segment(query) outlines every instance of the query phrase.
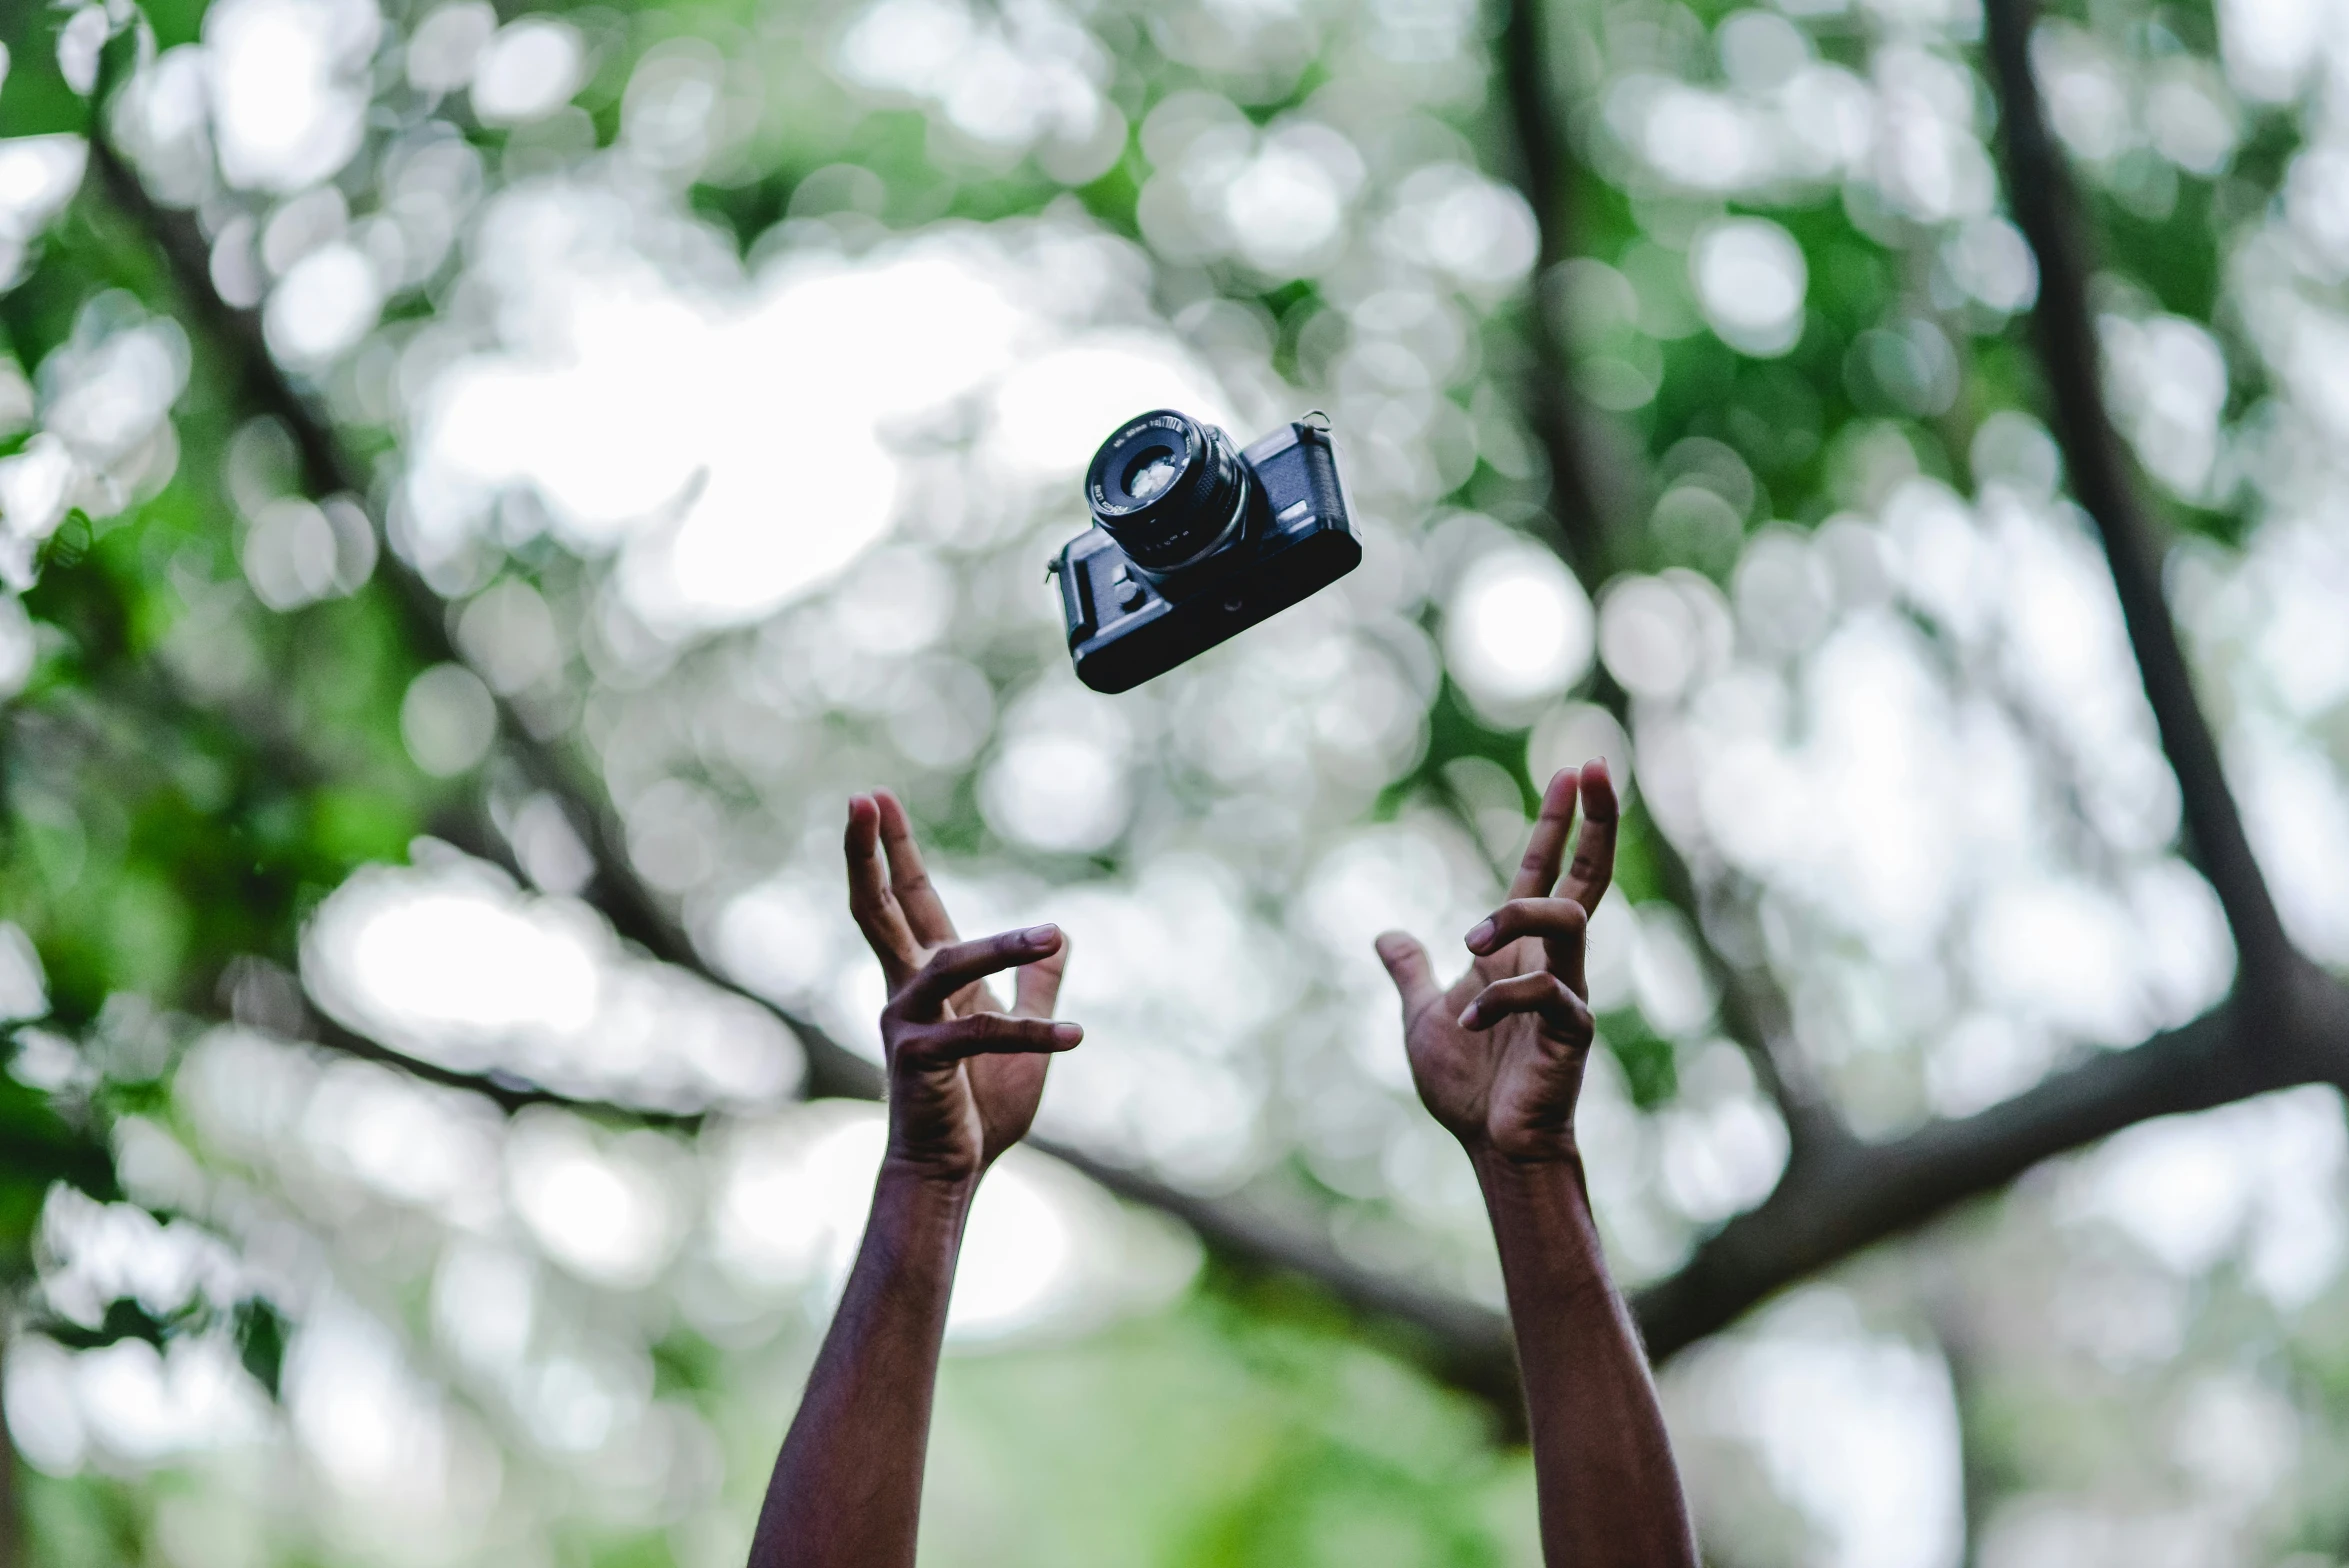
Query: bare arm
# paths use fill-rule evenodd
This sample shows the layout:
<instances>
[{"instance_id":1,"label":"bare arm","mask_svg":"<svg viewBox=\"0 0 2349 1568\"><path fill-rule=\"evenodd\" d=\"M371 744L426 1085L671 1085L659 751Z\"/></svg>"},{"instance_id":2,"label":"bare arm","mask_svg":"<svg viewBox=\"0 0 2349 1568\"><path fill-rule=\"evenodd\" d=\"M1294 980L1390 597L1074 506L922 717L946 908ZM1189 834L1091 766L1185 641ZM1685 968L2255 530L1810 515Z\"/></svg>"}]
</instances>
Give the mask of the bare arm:
<instances>
[{"instance_id":1,"label":"bare arm","mask_svg":"<svg viewBox=\"0 0 2349 1568\"><path fill-rule=\"evenodd\" d=\"M1573 1113L1594 1032L1584 977L1584 924L1611 880L1618 803L1602 763L1553 778L1508 900L1465 939L1476 962L1448 994L1435 987L1425 949L1403 932L1381 936L1378 949L1401 993L1413 1077L1430 1112L1460 1140L1477 1174L1495 1232L1528 1403L1545 1560L1553 1568L1696 1564L1693 1536L1657 1398L1626 1308L1607 1273L1573 1135ZM1584 820L1572 867L1560 884L1560 867L1579 794Z\"/></svg>"},{"instance_id":2,"label":"bare arm","mask_svg":"<svg viewBox=\"0 0 2349 1568\"><path fill-rule=\"evenodd\" d=\"M1623 1301L1606 1274L1577 1159L1528 1166L1489 1153L1475 1163L1499 1249L1528 1403L1545 1560L1550 1565L1693 1565L1697 1560L1680 1484L1652 1382Z\"/></svg>"},{"instance_id":3,"label":"bare arm","mask_svg":"<svg viewBox=\"0 0 2349 1568\"><path fill-rule=\"evenodd\" d=\"M938 1184L885 1165L876 1189L862 1246L774 1471L751 1553L753 1568L798 1568L802 1565L911 1565L915 1560L916 1528L934 1381L970 1188Z\"/></svg>"},{"instance_id":4,"label":"bare arm","mask_svg":"<svg viewBox=\"0 0 2349 1568\"><path fill-rule=\"evenodd\" d=\"M893 995L881 1021L889 1075L889 1139L860 1251L777 1462L751 1548L750 1568L912 1568L935 1377L964 1222L983 1172L1032 1122L1050 1053L1071 1048L1082 1038L1077 1026L1048 1019L1066 954L1061 934L1049 925L956 944L895 799L880 796L852 799L847 839L852 909L884 965ZM1021 970L1012 1013L998 1012L983 977L1017 965ZM884 879L876 843L886 845L889 875Z\"/></svg>"}]
</instances>

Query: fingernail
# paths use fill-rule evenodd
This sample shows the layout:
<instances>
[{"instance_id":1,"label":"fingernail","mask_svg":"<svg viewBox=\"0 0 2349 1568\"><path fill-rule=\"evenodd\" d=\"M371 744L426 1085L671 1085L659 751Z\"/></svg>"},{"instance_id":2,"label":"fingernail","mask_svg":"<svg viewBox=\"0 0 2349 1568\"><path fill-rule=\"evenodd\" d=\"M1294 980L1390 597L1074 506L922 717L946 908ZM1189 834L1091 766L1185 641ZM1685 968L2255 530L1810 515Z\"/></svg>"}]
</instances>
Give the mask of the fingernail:
<instances>
[{"instance_id":1,"label":"fingernail","mask_svg":"<svg viewBox=\"0 0 2349 1568\"><path fill-rule=\"evenodd\" d=\"M1082 1041L1083 1036L1082 1027L1073 1023L1060 1023L1054 1025L1051 1033L1055 1044L1072 1046Z\"/></svg>"},{"instance_id":2,"label":"fingernail","mask_svg":"<svg viewBox=\"0 0 2349 1568\"><path fill-rule=\"evenodd\" d=\"M1496 933L1496 923L1488 918L1477 925L1468 932L1465 939L1466 945L1473 950L1480 950Z\"/></svg>"},{"instance_id":3,"label":"fingernail","mask_svg":"<svg viewBox=\"0 0 2349 1568\"><path fill-rule=\"evenodd\" d=\"M1477 1016L1477 1006L1472 1002L1459 1016L1458 1022L1463 1028L1476 1028Z\"/></svg>"},{"instance_id":4,"label":"fingernail","mask_svg":"<svg viewBox=\"0 0 2349 1568\"><path fill-rule=\"evenodd\" d=\"M1046 924L1027 929L1021 935L1021 940L1027 945L1045 945L1058 937L1058 931L1054 925Z\"/></svg>"}]
</instances>

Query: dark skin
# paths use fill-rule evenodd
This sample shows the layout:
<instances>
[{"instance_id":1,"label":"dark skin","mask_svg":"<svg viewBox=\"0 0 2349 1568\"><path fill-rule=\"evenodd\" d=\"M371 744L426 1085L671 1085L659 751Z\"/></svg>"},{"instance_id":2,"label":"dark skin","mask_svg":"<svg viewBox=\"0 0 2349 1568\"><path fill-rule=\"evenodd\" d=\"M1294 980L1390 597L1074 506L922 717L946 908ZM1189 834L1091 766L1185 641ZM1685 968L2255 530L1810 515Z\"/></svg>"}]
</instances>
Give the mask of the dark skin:
<instances>
[{"instance_id":1,"label":"dark skin","mask_svg":"<svg viewBox=\"0 0 2349 1568\"><path fill-rule=\"evenodd\" d=\"M1584 972L1586 921L1611 883L1618 818L1617 800L1603 761L1554 776L1506 901L1464 938L1473 964L1449 990L1437 987L1425 949L1406 933L1388 932L1376 944L1402 999L1406 1047L1416 1087L1429 1112L1459 1140L1477 1175L1495 1233L1528 1406L1545 1562L1552 1567L1696 1565L1694 1540L1656 1394L1625 1304L1608 1276L1573 1131L1573 1117L1595 1033ZM1583 820L1570 865L1561 870L1579 797Z\"/></svg>"},{"instance_id":2,"label":"dark skin","mask_svg":"<svg viewBox=\"0 0 2349 1568\"><path fill-rule=\"evenodd\" d=\"M1573 1136L1573 1114L1594 1034L1584 978L1584 925L1611 881L1618 811L1603 762L1553 778L1507 901L1466 936L1472 967L1448 992L1435 984L1425 949L1403 932L1380 936L1377 946L1403 1000L1407 1052L1422 1102L1461 1143L1476 1171L1495 1230L1528 1400L1545 1558L1550 1567L1695 1568L1694 1541L1655 1393L1626 1309L1607 1274ZM1050 926L961 943L925 871L901 804L881 792L851 800L847 841L851 910L886 971L892 997L882 1023L890 1077L890 1138L862 1248L773 1476L750 1557L752 1568L912 1568L933 1384L962 1226L980 1176L1032 1123L1051 1053L1078 1043L1076 1026L1049 1022L1067 949ZM1004 1012L983 977L1018 965L1013 1006ZM1560 873L1578 802L1583 819L1571 867Z\"/></svg>"},{"instance_id":3,"label":"dark skin","mask_svg":"<svg viewBox=\"0 0 2349 1568\"><path fill-rule=\"evenodd\" d=\"M909 1568L914 1563L924 1452L949 1295L969 1204L985 1171L1033 1123L1050 1055L1080 1043L1082 1030L1050 1019L1068 949L1060 932L1050 925L962 942L928 878L901 804L884 793L850 800L846 844L852 913L883 965L892 998L881 1016L889 1086L889 1135L862 1245L771 1480L749 1559L754 1568ZM1013 1004L1005 1011L985 977L1017 968Z\"/></svg>"}]
</instances>

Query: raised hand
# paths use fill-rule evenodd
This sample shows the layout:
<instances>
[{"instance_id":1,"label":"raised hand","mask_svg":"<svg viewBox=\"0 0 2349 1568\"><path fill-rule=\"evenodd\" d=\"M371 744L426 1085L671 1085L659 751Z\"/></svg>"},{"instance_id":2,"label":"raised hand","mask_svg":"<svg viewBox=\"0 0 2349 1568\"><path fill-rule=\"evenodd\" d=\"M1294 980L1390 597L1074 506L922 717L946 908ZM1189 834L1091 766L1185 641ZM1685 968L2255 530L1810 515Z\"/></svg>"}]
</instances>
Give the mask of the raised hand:
<instances>
[{"instance_id":1,"label":"raised hand","mask_svg":"<svg viewBox=\"0 0 2349 1568\"><path fill-rule=\"evenodd\" d=\"M1027 1131L1036 1110L1050 1054L1078 1044L1082 1030L1050 1019L1067 951L1061 932L1047 925L961 943L925 871L903 808L891 795L879 793L849 801L846 848L851 910L885 971L891 997L880 1019L888 1069L889 1137L863 1239L776 1464L750 1552L750 1568L914 1568L927 1431L956 1262L978 1179L993 1160ZM1013 1010L1002 1012L986 977L1017 966Z\"/></svg>"},{"instance_id":2,"label":"raised hand","mask_svg":"<svg viewBox=\"0 0 2349 1568\"><path fill-rule=\"evenodd\" d=\"M1391 931L1378 939L1378 949L1402 996L1409 1058L1418 1090L1431 1113L1460 1139L1475 1171L1493 1228L1527 1400L1545 1564L1552 1568L1629 1564L1695 1568L1698 1558L1661 1411L1627 1309L1609 1277L1573 1133L1573 1115L1594 1033L1584 975L1586 920L1611 882L1619 806L1604 764L1595 761L1553 777L1506 902L1466 935L1473 966L1447 993L1434 984L1426 952L1409 936ZM1571 867L1559 874L1579 798L1582 824Z\"/></svg>"},{"instance_id":3,"label":"raised hand","mask_svg":"<svg viewBox=\"0 0 2349 1568\"><path fill-rule=\"evenodd\" d=\"M883 791L850 799L845 843L851 912L882 967L892 998L882 1018L891 1107L890 1156L940 1178L972 1181L1028 1131L1037 1109L1051 1052L1070 1049L1083 1038L1079 1026L1049 1022L1068 955L1064 935L1051 926L958 944L955 927L926 872L904 808L894 796ZM1016 965L1019 970L1008 1012L984 977Z\"/></svg>"},{"instance_id":4,"label":"raised hand","mask_svg":"<svg viewBox=\"0 0 2349 1568\"><path fill-rule=\"evenodd\" d=\"M1574 1152L1572 1118L1594 1032L1584 971L1586 922L1611 882L1619 808L1604 762L1596 760L1553 776L1506 901L1464 938L1475 962L1448 992L1436 987L1427 953L1416 939L1398 930L1378 937L1377 948L1402 998L1406 1047L1416 1086L1427 1109L1474 1154L1487 1150L1519 1162L1570 1158ZM1582 824L1571 866L1561 882L1561 864L1579 798Z\"/></svg>"}]
</instances>

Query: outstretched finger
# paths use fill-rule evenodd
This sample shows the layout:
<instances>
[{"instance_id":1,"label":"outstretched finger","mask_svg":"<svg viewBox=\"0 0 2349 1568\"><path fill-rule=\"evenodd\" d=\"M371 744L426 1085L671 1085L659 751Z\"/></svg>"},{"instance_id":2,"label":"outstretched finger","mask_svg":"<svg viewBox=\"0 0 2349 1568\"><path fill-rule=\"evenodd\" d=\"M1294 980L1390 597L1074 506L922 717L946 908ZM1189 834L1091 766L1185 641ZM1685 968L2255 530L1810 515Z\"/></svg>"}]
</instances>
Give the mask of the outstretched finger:
<instances>
[{"instance_id":1,"label":"outstretched finger","mask_svg":"<svg viewBox=\"0 0 2349 1568\"><path fill-rule=\"evenodd\" d=\"M878 848L880 813L874 797L860 795L850 797L844 847L851 914L882 966L892 990L921 967L920 946L890 888Z\"/></svg>"},{"instance_id":2,"label":"outstretched finger","mask_svg":"<svg viewBox=\"0 0 2349 1568\"><path fill-rule=\"evenodd\" d=\"M1398 991L1406 1024L1416 1019L1440 997L1426 950L1416 939L1401 931L1388 931L1375 940L1376 950Z\"/></svg>"},{"instance_id":3,"label":"outstretched finger","mask_svg":"<svg viewBox=\"0 0 2349 1568\"><path fill-rule=\"evenodd\" d=\"M1582 823L1571 865L1559 893L1579 904L1586 912L1594 911L1611 884L1621 810L1612 780L1603 758L1584 763L1579 775Z\"/></svg>"},{"instance_id":4,"label":"outstretched finger","mask_svg":"<svg viewBox=\"0 0 2349 1568\"><path fill-rule=\"evenodd\" d=\"M1536 1015L1554 1037L1576 1044L1586 1043L1593 1037L1594 1026L1586 1005L1558 977L1545 970L1500 981L1485 988L1460 1014L1460 1025L1471 1030L1485 1030L1507 1017L1522 1014Z\"/></svg>"},{"instance_id":5,"label":"outstretched finger","mask_svg":"<svg viewBox=\"0 0 2349 1568\"><path fill-rule=\"evenodd\" d=\"M888 790L875 791L881 842L887 858L891 889L917 939L927 947L953 942L958 934L942 900L929 877L908 816L901 802Z\"/></svg>"},{"instance_id":6,"label":"outstretched finger","mask_svg":"<svg viewBox=\"0 0 2349 1568\"><path fill-rule=\"evenodd\" d=\"M1560 978L1579 995L1587 998L1585 959L1588 916L1583 906L1569 897L1513 899L1467 933L1465 944L1477 956L1486 956L1521 938L1538 937L1544 945L1546 970Z\"/></svg>"},{"instance_id":7,"label":"outstretched finger","mask_svg":"<svg viewBox=\"0 0 2349 1568\"><path fill-rule=\"evenodd\" d=\"M1019 965L1035 963L1060 949L1062 939L1056 926L1046 925L979 938L939 949L892 1002L890 1009L905 1018L918 1019L935 1016L953 994L993 973Z\"/></svg>"},{"instance_id":8,"label":"outstretched finger","mask_svg":"<svg viewBox=\"0 0 2349 1568\"><path fill-rule=\"evenodd\" d=\"M1538 815L1507 896L1511 899L1548 896L1557 883L1577 799L1578 774L1573 770L1561 770L1548 782Z\"/></svg>"},{"instance_id":9,"label":"outstretched finger","mask_svg":"<svg viewBox=\"0 0 2349 1568\"><path fill-rule=\"evenodd\" d=\"M998 1013L979 1013L915 1029L898 1047L899 1059L917 1067L936 1067L977 1055L1054 1053L1072 1049L1082 1041L1083 1029L1073 1022L1014 1017Z\"/></svg>"},{"instance_id":10,"label":"outstretched finger","mask_svg":"<svg viewBox=\"0 0 2349 1568\"><path fill-rule=\"evenodd\" d=\"M1015 985L1015 1000L1012 1012L1014 1016L1048 1018L1053 1014L1070 952L1070 945L1064 932L1061 945L1052 953L1019 969Z\"/></svg>"}]
</instances>

